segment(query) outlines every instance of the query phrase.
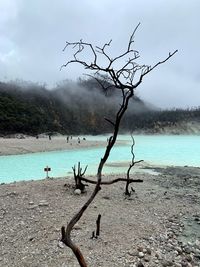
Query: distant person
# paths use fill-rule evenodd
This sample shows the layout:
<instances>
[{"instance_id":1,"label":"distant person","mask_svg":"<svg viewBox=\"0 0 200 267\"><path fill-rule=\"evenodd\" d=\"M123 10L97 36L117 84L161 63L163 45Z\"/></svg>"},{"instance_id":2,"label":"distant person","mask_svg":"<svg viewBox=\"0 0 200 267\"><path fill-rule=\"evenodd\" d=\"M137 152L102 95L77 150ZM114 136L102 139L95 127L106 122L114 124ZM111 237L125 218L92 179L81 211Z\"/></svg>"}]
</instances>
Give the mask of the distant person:
<instances>
[{"instance_id":1,"label":"distant person","mask_svg":"<svg viewBox=\"0 0 200 267\"><path fill-rule=\"evenodd\" d=\"M80 138L78 136L78 144L80 144Z\"/></svg>"},{"instance_id":2,"label":"distant person","mask_svg":"<svg viewBox=\"0 0 200 267\"><path fill-rule=\"evenodd\" d=\"M49 140L51 140L51 135L49 133Z\"/></svg>"},{"instance_id":3,"label":"distant person","mask_svg":"<svg viewBox=\"0 0 200 267\"><path fill-rule=\"evenodd\" d=\"M67 136L67 139L66 137L67 140L67 144L69 141L69 136Z\"/></svg>"}]
</instances>

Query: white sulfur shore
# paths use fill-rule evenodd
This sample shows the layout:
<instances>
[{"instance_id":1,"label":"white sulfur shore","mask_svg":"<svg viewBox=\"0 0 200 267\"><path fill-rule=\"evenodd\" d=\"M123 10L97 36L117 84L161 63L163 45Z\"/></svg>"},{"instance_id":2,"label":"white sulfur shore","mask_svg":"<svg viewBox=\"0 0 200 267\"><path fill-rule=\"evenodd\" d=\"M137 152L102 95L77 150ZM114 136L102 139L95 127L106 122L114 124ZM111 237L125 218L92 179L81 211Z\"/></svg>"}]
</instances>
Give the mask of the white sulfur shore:
<instances>
[{"instance_id":1,"label":"white sulfur shore","mask_svg":"<svg viewBox=\"0 0 200 267\"><path fill-rule=\"evenodd\" d=\"M145 174L136 174L134 178L144 179L144 183L132 184L136 192L128 199L123 195L124 189L124 183L119 183L108 186L104 186L87 210L72 232L72 238L80 248L87 261L89 267L136 267L143 266L147 267L178 266L196 267L200 266L200 169L188 167L156 168L161 173L156 176ZM85 194L75 196L73 186L73 178L62 178L58 179L48 179L39 181L19 182L6 185L0 185L0 241L1 245L0 256L0 267L72 267L79 266L71 250L58 241L61 237L60 230L61 226L66 225L75 213L88 198L94 188L90 184ZM100 239L91 239L92 233L95 229L98 214L102 214ZM113 179L122 175L103 177L103 179Z\"/></svg>"},{"instance_id":2,"label":"white sulfur shore","mask_svg":"<svg viewBox=\"0 0 200 267\"><path fill-rule=\"evenodd\" d=\"M37 139L33 137L27 137L23 139L15 138L0 138L0 155L8 155L21 154L39 152L53 151L60 150L78 149L83 148L96 147L101 146L105 146L106 142L100 141L83 140L83 137L80 136L80 144L78 141L78 137L69 138L69 140L67 143L67 137L65 136L56 136L51 138L51 140L50 141L48 137L42 138Z\"/></svg>"}]
</instances>

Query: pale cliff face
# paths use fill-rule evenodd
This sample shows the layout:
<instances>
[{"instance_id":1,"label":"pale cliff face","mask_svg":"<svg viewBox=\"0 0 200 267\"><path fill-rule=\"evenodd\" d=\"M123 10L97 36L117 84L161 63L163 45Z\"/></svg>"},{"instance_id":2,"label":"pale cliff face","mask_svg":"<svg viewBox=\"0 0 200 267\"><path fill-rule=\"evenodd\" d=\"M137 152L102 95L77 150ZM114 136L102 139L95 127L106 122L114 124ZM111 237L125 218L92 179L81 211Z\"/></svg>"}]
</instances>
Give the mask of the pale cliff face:
<instances>
[{"instance_id":1,"label":"pale cliff face","mask_svg":"<svg viewBox=\"0 0 200 267\"><path fill-rule=\"evenodd\" d=\"M162 123L156 124L155 122L155 127L151 129L148 129L135 131L135 133L142 134L173 134L177 135L182 134L190 134L199 135L200 133L200 121L190 121L188 122L184 121L182 122L178 122L173 125L172 124L168 126L162 126Z\"/></svg>"}]
</instances>

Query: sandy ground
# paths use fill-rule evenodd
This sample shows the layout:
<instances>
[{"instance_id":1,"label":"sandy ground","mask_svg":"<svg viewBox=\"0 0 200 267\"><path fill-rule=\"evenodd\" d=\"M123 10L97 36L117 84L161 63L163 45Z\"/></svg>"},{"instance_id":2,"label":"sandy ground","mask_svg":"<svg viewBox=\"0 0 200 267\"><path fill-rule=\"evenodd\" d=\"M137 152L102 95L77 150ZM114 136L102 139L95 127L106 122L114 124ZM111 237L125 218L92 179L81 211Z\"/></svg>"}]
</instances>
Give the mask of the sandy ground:
<instances>
[{"instance_id":1,"label":"sandy ground","mask_svg":"<svg viewBox=\"0 0 200 267\"><path fill-rule=\"evenodd\" d=\"M65 136L55 136L57 137L52 137L50 141L47 137L45 138L41 138L37 139L33 137L26 137L25 139L11 138L0 138L0 155L6 155L21 154L39 152L62 150L75 149L92 147L96 146L105 146L106 142L100 141L93 141L83 140L83 137L80 136L80 144L78 141L78 137L74 137L67 142L67 137Z\"/></svg>"},{"instance_id":2,"label":"sandy ground","mask_svg":"<svg viewBox=\"0 0 200 267\"><path fill-rule=\"evenodd\" d=\"M78 244L84 255L89 266L115 267L120 266L130 267L149 266L154 267L159 266L196 267L200 266L200 169L188 167L170 167L166 168L156 168L160 175L137 174L134 178L144 179L143 183L133 185L135 192L128 199L124 194L124 184L119 183L108 186L104 186L72 232L72 238ZM60 267L72 267L79 266L71 250L59 242L61 236L60 231L61 226L66 224L79 208L86 201L93 190L93 186L89 185L85 194L75 196L73 187L74 183L73 178L63 178L59 179L49 179L37 181L22 182L0 185L0 267L7 267ZM102 214L100 239L91 239L92 233L95 229L97 214ZM102 179L112 179L117 177L109 176Z\"/></svg>"}]
</instances>

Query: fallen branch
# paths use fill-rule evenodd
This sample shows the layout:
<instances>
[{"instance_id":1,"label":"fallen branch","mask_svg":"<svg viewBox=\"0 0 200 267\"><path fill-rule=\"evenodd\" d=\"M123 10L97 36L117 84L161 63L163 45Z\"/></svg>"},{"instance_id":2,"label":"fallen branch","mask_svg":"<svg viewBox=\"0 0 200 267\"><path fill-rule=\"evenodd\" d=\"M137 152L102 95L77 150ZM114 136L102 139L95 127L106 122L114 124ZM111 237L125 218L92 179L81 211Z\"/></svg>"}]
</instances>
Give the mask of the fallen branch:
<instances>
[{"instance_id":1,"label":"fallen branch","mask_svg":"<svg viewBox=\"0 0 200 267\"><path fill-rule=\"evenodd\" d=\"M122 182L127 182L127 179L125 178L119 178L109 181L101 181L100 185L110 185L121 181ZM93 184L97 184L97 182L98 181L90 180L86 178L81 177L80 180L81 178L81 182L82 181ZM134 183L132 182L141 183L144 181L141 179L129 179L129 183Z\"/></svg>"}]
</instances>

